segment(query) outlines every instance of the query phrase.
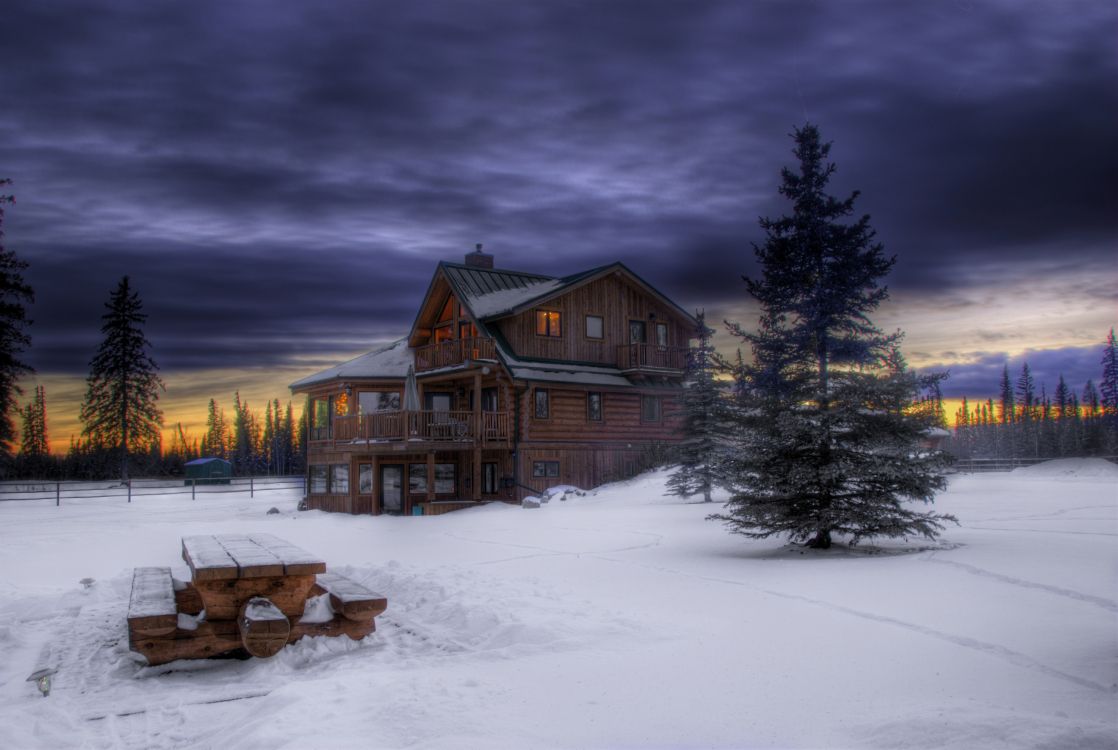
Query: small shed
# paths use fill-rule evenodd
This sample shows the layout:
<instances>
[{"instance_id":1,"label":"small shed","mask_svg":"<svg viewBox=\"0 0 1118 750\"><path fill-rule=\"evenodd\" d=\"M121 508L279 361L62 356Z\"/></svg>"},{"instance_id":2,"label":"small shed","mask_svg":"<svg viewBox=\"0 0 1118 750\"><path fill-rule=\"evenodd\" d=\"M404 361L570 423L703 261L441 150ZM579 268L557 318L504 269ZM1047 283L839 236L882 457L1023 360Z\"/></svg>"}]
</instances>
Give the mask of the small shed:
<instances>
[{"instance_id":1,"label":"small shed","mask_svg":"<svg viewBox=\"0 0 1118 750\"><path fill-rule=\"evenodd\" d=\"M209 457L196 459L185 463L185 485L195 484L199 485L210 484L230 484L232 473L232 463L220 458Z\"/></svg>"}]
</instances>

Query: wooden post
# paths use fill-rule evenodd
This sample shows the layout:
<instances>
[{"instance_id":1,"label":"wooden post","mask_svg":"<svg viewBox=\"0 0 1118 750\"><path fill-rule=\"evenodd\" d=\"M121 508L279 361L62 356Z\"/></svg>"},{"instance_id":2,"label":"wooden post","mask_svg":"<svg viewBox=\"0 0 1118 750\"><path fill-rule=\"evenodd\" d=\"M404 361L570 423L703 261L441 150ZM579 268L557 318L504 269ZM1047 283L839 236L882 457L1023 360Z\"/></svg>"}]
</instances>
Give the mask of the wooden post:
<instances>
[{"instance_id":1,"label":"wooden post","mask_svg":"<svg viewBox=\"0 0 1118 750\"><path fill-rule=\"evenodd\" d=\"M56 507L60 505L60 482L56 482Z\"/></svg>"},{"instance_id":2,"label":"wooden post","mask_svg":"<svg viewBox=\"0 0 1118 750\"><path fill-rule=\"evenodd\" d=\"M250 498L254 498L254 478L250 476Z\"/></svg>"},{"instance_id":3,"label":"wooden post","mask_svg":"<svg viewBox=\"0 0 1118 750\"><path fill-rule=\"evenodd\" d=\"M196 500L196 485L197 481L196 478L191 478L190 480L192 491L192 500Z\"/></svg>"},{"instance_id":4,"label":"wooden post","mask_svg":"<svg viewBox=\"0 0 1118 750\"><path fill-rule=\"evenodd\" d=\"M474 412L473 416L474 428L474 440L472 482L472 493L474 501L479 501L481 497L482 484L481 479L482 449L482 442L484 438L484 427L482 423L481 399L481 391L482 377L480 371L476 371L474 377Z\"/></svg>"},{"instance_id":5,"label":"wooden post","mask_svg":"<svg viewBox=\"0 0 1118 750\"><path fill-rule=\"evenodd\" d=\"M127 482L128 503L132 502L131 501L131 489L132 491L131 485L131 481L130 478Z\"/></svg>"}]
</instances>

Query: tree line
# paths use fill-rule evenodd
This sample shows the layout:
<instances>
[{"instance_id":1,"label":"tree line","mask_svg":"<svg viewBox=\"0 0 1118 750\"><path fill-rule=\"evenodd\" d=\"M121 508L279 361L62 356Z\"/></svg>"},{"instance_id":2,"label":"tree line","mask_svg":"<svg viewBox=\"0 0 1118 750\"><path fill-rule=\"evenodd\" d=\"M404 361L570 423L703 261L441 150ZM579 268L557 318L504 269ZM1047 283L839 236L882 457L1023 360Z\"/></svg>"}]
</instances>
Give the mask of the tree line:
<instances>
[{"instance_id":1,"label":"tree line","mask_svg":"<svg viewBox=\"0 0 1118 750\"><path fill-rule=\"evenodd\" d=\"M1113 328L1103 347L1101 379L1098 388L1092 379L1087 381L1080 395L1068 386L1062 374L1053 393L1049 394L1044 384L1038 386L1027 362L1023 363L1020 373L1012 379L1007 365L1003 368L997 397L971 403L965 397L954 418L954 429L946 448L961 458L1051 458L1118 455L1118 349Z\"/></svg>"},{"instance_id":2,"label":"tree line","mask_svg":"<svg viewBox=\"0 0 1118 750\"><path fill-rule=\"evenodd\" d=\"M101 329L103 338L92 360L80 413L82 434L72 438L65 456L54 456L49 449L45 388L37 386L30 402L19 407L20 379L35 372L23 359L31 344L27 306L34 302L34 292L21 275L29 265L3 244L4 207L15 202L14 196L0 193L0 478L100 479L118 478L126 482L134 472L144 476L180 476L186 462L203 456L231 460L236 475L302 473L305 463L306 408L296 423L290 401L282 412L278 398L267 402L263 419L236 393L232 420L227 421L223 409L211 398L205 434L200 440L191 438L178 423L168 449L164 450L162 435L164 420L157 401L165 389L142 328L147 318L139 295L132 287L128 275L123 277L105 305ZM17 413L23 426L17 435L14 417ZM11 184L11 179L0 179L0 189Z\"/></svg>"}]
</instances>

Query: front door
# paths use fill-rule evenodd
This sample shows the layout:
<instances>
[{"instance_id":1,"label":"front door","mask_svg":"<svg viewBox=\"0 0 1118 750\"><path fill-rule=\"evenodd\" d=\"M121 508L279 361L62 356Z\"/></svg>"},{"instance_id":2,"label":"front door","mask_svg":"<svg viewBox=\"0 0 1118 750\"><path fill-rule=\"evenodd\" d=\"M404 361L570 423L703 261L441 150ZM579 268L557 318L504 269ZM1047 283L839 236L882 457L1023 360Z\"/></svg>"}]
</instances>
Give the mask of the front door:
<instances>
[{"instance_id":1,"label":"front door","mask_svg":"<svg viewBox=\"0 0 1118 750\"><path fill-rule=\"evenodd\" d=\"M381 468L380 497L382 512L396 514L403 514L403 465L397 464L383 464Z\"/></svg>"}]
</instances>

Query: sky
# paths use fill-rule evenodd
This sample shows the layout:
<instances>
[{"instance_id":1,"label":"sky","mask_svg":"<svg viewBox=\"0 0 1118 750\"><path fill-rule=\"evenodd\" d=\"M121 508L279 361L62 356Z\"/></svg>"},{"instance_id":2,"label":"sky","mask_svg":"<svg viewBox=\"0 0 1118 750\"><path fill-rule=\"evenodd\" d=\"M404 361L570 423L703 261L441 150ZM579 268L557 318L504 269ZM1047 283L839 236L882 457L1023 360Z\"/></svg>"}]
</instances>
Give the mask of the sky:
<instances>
[{"instance_id":1,"label":"sky","mask_svg":"<svg viewBox=\"0 0 1118 750\"><path fill-rule=\"evenodd\" d=\"M126 273L145 303L147 336L167 387L161 402L167 421L200 438L210 397L230 410L235 390L262 414L266 398L290 399L287 383L406 334L438 260L459 260L480 241L501 267L563 275L619 259L688 309L704 308L709 320L757 320L741 277L758 272L751 245L762 240L757 218L790 210L777 193L781 166L792 164L790 131L810 120L833 145L834 194L861 193L857 203L896 262L877 324L906 331L905 353L911 366L949 370L945 396L993 397L1002 368L1026 362L1051 393L1061 372L1076 391L1101 372L1102 343L1118 319L1118 6L1108 1L775 2L630 0L233 2L7 0L0 34L0 176L13 179L4 243L30 264L25 276L36 292L28 360L45 386L52 443L63 448L80 429L77 414L108 294Z\"/></svg>"}]
</instances>

